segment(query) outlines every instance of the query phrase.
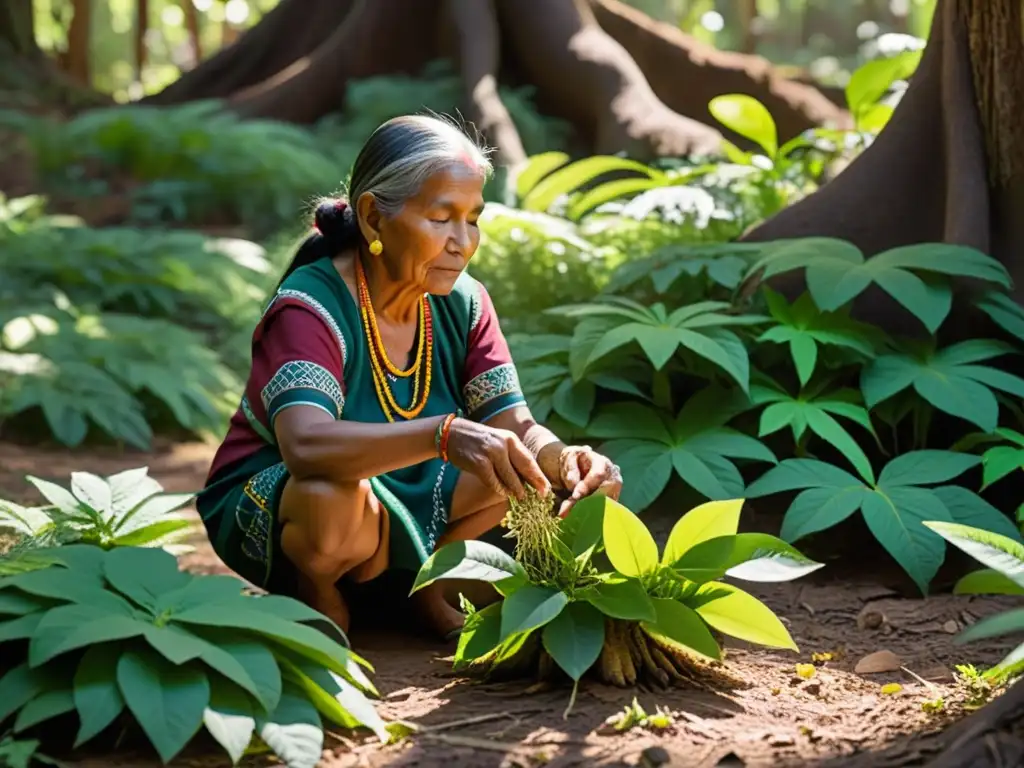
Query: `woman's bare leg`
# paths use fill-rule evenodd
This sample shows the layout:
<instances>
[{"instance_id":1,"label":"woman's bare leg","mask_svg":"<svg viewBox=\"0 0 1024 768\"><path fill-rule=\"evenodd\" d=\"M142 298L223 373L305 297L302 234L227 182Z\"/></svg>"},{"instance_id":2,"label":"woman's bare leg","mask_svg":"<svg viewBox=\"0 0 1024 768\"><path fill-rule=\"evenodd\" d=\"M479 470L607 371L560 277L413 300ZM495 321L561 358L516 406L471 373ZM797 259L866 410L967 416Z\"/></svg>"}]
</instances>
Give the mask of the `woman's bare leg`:
<instances>
[{"instance_id":1,"label":"woman's bare leg","mask_svg":"<svg viewBox=\"0 0 1024 768\"><path fill-rule=\"evenodd\" d=\"M463 472L454 491L448 527L436 545L438 549L452 542L475 540L500 524L508 508L508 502L474 476ZM431 625L445 637L464 624L464 615L454 608L447 598L446 593L454 591L452 581L439 581L416 593L419 604ZM476 587L475 583L467 586Z\"/></svg>"},{"instance_id":2,"label":"woman's bare leg","mask_svg":"<svg viewBox=\"0 0 1024 768\"><path fill-rule=\"evenodd\" d=\"M282 523L281 544L283 552L297 568L299 598L331 619L347 632L350 624L349 610L335 583L346 573L356 581L366 581L382 573L387 568L388 516L372 492L369 482L334 483L323 480L299 480L289 478L282 494L279 516Z\"/></svg>"}]
</instances>

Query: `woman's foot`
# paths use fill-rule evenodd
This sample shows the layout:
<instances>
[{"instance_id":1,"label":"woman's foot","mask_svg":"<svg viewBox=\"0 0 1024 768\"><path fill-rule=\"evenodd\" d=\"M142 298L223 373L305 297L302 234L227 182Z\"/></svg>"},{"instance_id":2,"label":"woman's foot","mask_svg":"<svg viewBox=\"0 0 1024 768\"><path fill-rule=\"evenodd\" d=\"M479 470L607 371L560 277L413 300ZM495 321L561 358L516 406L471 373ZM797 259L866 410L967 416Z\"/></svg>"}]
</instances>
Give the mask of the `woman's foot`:
<instances>
[{"instance_id":1,"label":"woman's foot","mask_svg":"<svg viewBox=\"0 0 1024 768\"><path fill-rule=\"evenodd\" d=\"M330 619L347 635L350 628L351 618L349 609L341 593L335 585L320 587L301 577L298 592L298 598L315 610L323 614Z\"/></svg>"},{"instance_id":2,"label":"woman's foot","mask_svg":"<svg viewBox=\"0 0 1024 768\"><path fill-rule=\"evenodd\" d=\"M445 598L442 584L434 583L414 594L413 599L424 618L430 627L437 632L440 637L447 639L455 632L461 629L465 622L465 615L451 605Z\"/></svg>"}]
</instances>

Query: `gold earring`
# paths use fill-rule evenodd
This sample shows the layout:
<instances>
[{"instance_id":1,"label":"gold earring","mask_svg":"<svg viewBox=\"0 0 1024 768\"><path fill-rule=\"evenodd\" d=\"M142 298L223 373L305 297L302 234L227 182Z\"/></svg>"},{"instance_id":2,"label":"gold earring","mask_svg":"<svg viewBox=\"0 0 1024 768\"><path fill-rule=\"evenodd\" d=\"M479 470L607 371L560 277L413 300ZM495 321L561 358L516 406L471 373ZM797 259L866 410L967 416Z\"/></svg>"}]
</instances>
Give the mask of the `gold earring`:
<instances>
[{"instance_id":1,"label":"gold earring","mask_svg":"<svg viewBox=\"0 0 1024 768\"><path fill-rule=\"evenodd\" d=\"M379 239L376 239L369 244L369 252L374 256L380 256L383 251L383 245Z\"/></svg>"}]
</instances>

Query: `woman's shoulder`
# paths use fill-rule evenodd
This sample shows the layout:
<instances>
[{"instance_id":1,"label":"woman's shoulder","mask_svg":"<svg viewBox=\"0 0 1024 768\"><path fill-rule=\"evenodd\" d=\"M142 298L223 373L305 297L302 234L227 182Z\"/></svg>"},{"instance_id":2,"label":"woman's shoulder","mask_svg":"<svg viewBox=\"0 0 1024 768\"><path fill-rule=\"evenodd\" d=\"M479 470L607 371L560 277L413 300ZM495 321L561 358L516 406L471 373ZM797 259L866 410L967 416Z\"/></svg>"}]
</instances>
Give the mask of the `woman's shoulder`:
<instances>
[{"instance_id":1,"label":"woman's shoulder","mask_svg":"<svg viewBox=\"0 0 1024 768\"><path fill-rule=\"evenodd\" d=\"M484 286L467 272L463 272L456 282L451 292L445 296L439 297L442 305L458 316L461 321L471 328L478 322L483 308L483 297L486 293Z\"/></svg>"}]
</instances>

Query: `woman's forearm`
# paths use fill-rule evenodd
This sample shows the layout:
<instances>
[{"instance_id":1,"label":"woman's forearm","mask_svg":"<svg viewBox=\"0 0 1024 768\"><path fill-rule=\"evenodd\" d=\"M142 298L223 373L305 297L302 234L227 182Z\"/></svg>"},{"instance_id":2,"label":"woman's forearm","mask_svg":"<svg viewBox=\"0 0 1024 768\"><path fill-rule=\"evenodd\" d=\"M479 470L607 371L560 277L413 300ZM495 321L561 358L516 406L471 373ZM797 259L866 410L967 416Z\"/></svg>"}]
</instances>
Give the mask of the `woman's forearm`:
<instances>
[{"instance_id":1,"label":"woman's forearm","mask_svg":"<svg viewBox=\"0 0 1024 768\"><path fill-rule=\"evenodd\" d=\"M301 478L329 478L344 482L366 479L420 463L436 457L435 434L445 417L441 416L393 423L378 424L343 421L311 420L299 412L308 409L297 408L283 412L277 419L277 431L283 458L292 475Z\"/></svg>"},{"instance_id":2,"label":"woman's forearm","mask_svg":"<svg viewBox=\"0 0 1024 768\"><path fill-rule=\"evenodd\" d=\"M561 468L560 463L562 452L566 446L557 436L544 426L534 423L527 428L521 438L523 442L535 457L542 471L555 488L562 488Z\"/></svg>"}]
</instances>

